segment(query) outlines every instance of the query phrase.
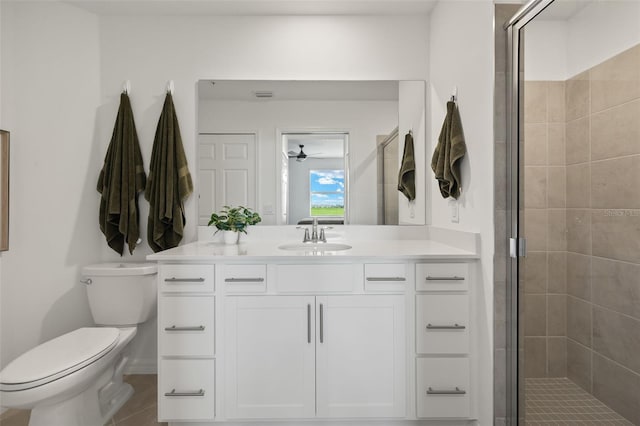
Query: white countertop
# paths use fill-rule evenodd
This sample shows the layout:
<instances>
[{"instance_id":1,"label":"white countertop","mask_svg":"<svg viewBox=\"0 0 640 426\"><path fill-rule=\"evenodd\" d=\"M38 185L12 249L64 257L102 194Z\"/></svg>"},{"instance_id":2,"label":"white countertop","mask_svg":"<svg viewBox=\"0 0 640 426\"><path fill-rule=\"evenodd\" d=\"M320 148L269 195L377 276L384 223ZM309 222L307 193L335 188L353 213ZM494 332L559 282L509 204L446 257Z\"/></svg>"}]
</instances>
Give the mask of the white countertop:
<instances>
[{"instance_id":1,"label":"white countertop","mask_svg":"<svg viewBox=\"0 0 640 426\"><path fill-rule=\"evenodd\" d=\"M331 240L330 243L345 243L351 245L351 249L339 251L285 250L277 248L284 244L295 244L301 241L263 241L242 242L237 245L226 245L218 242L202 241L191 243L147 256L148 260L157 261L206 262L246 261L259 261L274 260L281 261L314 258L314 262L348 261L358 259L383 258L387 260L446 259L479 259L479 254L450 246L431 240L360 240L356 241L342 240Z\"/></svg>"}]
</instances>

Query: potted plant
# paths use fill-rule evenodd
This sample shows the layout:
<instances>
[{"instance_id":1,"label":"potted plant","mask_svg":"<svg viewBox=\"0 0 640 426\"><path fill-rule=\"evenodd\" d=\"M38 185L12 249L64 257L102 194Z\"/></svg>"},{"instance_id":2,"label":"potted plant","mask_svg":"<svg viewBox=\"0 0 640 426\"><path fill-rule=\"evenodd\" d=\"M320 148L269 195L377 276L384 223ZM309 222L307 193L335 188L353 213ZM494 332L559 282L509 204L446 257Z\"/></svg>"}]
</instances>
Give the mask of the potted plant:
<instances>
[{"instance_id":1,"label":"potted plant","mask_svg":"<svg viewBox=\"0 0 640 426\"><path fill-rule=\"evenodd\" d=\"M261 222L261 218L259 214L246 207L240 206L234 207L228 206L224 206L220 212L216 213L212 213L208 226L215 226L217 229L216 233L222 230L225 244L237 244L240 232L247 233L247 227Z\"/></svg>"}]
</instances>

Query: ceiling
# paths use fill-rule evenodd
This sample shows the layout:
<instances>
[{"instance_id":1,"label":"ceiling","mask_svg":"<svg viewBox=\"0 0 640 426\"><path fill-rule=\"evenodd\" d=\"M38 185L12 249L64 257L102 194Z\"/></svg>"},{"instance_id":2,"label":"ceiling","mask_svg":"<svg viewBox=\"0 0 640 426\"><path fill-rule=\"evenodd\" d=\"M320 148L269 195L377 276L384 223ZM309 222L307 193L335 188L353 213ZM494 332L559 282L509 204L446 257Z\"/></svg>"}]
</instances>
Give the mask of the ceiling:
<instances>
[{"instance_id":1,"label":"ceiling","mask_svg":"<svg viewBox=\"0 0 640 426\"><path fill-rule=\"evenodd\" d=\"M311 158L344 158L344 146L346 135L339 133L332 134L326 133L318 133L296 134L292 133L283 135L288 147L288 152L299 153L300 149L299 145L304 145L303 151Z\"/></svg>"},{"instance_id":2,"label":"ceiling","mask_svg":"<svg viewBox=\"0 0 640 426\"><path fill-rule=\"evenodd\" d=\"M258 101L307 100L321 101L325 100L372 101L397 101L399 93L399 82L394 80L386 81L283 81L274 80L270 81L234 80L200 80L198 84L198 99L212 100ZM255 95L259 93L270 92L273 96L269 98L259 98Z\"/></svg>"},{"instance_id":3,"label":"ceiling","mask_svg":"<svg viewBox=\"0 0 640 426\"><path fill-rule=\"evenodd\" d=\"M224 15L228 16L237 15L413 15L420 14L427 15L439 0L71 0L65 2L99 15L199 15Z\"/></svg>"}]
</instances>

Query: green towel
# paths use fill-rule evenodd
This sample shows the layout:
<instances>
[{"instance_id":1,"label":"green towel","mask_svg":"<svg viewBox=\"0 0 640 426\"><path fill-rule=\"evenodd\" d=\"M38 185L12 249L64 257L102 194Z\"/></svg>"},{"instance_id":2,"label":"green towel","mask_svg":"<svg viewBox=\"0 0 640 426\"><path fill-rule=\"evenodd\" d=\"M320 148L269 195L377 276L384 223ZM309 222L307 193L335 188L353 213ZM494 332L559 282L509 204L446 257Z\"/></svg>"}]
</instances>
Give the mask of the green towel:
<instances>
[{"instance_id":1,"label":"green towel","mask_svg":"<svg viewBox=\"0 0 640 426\"><path fill-rule=\"evenodd\" d=\"M413 136L408 132L405 137L405 141L402 160L398 179L398 190L401 192L411 201L415 199L415 162Z\"/></svg>"},{"instance_id":2,"label":"green towel","mask_svg":"<svg viewBox=\"0 0 640 426\"><path fill-rule=\"evenodd\" d=\"M110 143L105 158L104 164L98 179L97 189L101 194L99 214L99 224L109 246L121 255L124 251L124 243L127 243L131 255L134 250L140 235L139 223L138 193L144 189L146 180L140 148L129 98L126 93L122 93L119 108Z\"/></svg>"},{"instance_id":3,"label":"green towel","mask_svg":"<svg viewBox=\"0 0 640 426\"><path fill-rule=\"evenodd\" d=\"M193 185L189 171L171 93L167 93L161 115L157 126L152 153L150 169L144 196L150 202L150 208L148 222L148 242L152 249L156 252L178 246L183 237L185 221L184 208L183 203L193 191Z\"/></svg>"},{"instance_id":4,"label":"green towel","mask_svg":"<svg viewBox=\"0 0 640 426\"><path fill-rule=\"evenodd\" d=\"M461 188L460 161L466 153L466 148L460 116L456 103L450 100L447 104L447 114L443 124L436 148L433 155L431 165L439 184L440 192L445 199L450 196L456 199L460 196Z\"/></svg>"}]
</instances>

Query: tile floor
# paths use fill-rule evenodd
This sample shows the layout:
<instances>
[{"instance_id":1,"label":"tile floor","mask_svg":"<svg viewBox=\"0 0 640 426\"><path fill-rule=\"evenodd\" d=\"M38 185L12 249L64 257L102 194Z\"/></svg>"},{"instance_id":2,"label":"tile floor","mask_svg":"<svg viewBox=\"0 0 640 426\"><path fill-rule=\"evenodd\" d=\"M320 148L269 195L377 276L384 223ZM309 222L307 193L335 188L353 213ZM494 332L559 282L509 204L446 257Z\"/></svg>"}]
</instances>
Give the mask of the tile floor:
<instances>
[{"instance_id":1,"label":"tile floor","mask_svg":"<svg viewBox=\"0 0 640 426\"><path fill-rule=\"evenodd\" d=\"M128 375L124 377L125 381L133 386L135 393L127 403L118 411L114 417L106 426L148 426L167 425L167 423L157 423L157 375ZM17 410L11 409L0 415L0 426L27 426L30 412L27 410ZM53 426L64 426L62 425L50 425Z\"/></svg>"},{"instance_id":2,"label":"tile floor","mask_svg":"<svg viewBox=\"0 0 640 426\"><path fill-rule=\"evenodd\" d=\"M591 425L595 426L624 425L633 426L632 424L603 403L566 378L530 378L525 381L526 403L526 417L525 422L526 426L576 425Z\"/></svg>"}]
</instances>

